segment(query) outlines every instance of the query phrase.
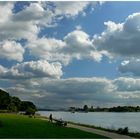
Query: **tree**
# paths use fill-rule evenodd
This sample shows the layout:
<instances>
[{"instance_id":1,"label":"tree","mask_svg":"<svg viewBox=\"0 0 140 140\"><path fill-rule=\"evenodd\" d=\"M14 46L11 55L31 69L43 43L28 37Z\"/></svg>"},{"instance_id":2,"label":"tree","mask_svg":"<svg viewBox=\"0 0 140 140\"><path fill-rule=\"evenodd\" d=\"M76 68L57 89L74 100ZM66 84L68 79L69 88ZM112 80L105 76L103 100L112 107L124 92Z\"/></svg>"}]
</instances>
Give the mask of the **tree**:
<instances>
[{"instance_id":1,"label":"tree","mask_svg":"<svg viewBox=\"0 0 140 140\"><path fill-rule=\"evenodd\" d=\"M18 110L17 105L16 107L14 103L10 103L7 108L9 110L13 112L18 112Z\"/></svg>"},{"instance_id":2,"label":"tree","mask_svg":"<svg viewBox=\"0 0 140 140\"><path fill-rule=\"evenodd\" d=\"M7 109L8 106L10 102L10 98L9 93L6 92L0 89L0 109Z\"/></svg>"},{"instance_id":3,"label":"tree","mask_svg":"<svg viewBox=\"0 0 140 140\"><path fill-rule=\"evenodd\" d=\"M84 105L83 109L84 111L88 111L88 106L86 105Z\"/></svg>"},{"instance_id":4,"label":"tree","mask_svg":"<svg viewBox=\"0 0 140 140\"><path fill-rule=\"evenodd\" d=\"M10 97L10 104L8 106L8 110L10 110L14 112L18 112L20 109L21 104L21 100L17 97Z\"/></svg>"},{"instance_id":5,"label":"tree","mask_svg":"<svg viewBox=\"0 0 140 140\"><path fill-rule=\"evenodd\" d=\"M35 110L36 112L37 109L35 105L31 102L27 101L21 101L20 111L25 111L29 108L31 108Z\"/></svg>"},{"instance_id":6,"label":"tree","mask_svg":"<svg viewBox=\"0 0 140 140\"><path fill-rule=\"evenodd\" d=\"M30 107L28 107L25 114L28 115L34 115L36 110Z\"/></svg>"},{"instance_id":7,"label":"tree","mask_svg":"<svg viewBox=\"0 0 140 140\"><path fill-rule=\"evenodd\" d=\"M0 109L5 110L11 111L13 112L24 111L29 110L30 113L31 111L33 115L34 114L33 112L37 110L36 106L31 102L27 101L22 101L17 97L11 97L7 92L0 89ZM30 107L31 109L29 109ZM31 110L32 109L32 112Z\"/></svg>"},{"instance_id":8,"label":"tree","mask_svg":"<svg viewBox=\"0 0 140 140\"><path fill-rule=\"evenodd\" d=\"M94 111L93 105L92 107L91 105L90 111Z\"/></svg>"}]
</instances>

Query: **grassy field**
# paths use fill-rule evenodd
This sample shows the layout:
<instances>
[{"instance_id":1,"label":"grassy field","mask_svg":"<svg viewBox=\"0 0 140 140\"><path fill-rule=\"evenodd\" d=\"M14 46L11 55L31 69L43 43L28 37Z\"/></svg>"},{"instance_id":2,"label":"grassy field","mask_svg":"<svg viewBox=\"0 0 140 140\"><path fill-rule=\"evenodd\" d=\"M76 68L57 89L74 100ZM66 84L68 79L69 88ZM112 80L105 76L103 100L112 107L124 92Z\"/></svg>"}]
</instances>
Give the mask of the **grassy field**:
<instances>
[{"instance_id":1,"label":"grassy field","mask_svg":"<svg viewBox=\"0 0 140 140\"><path fill-rule=\"evenodd\" d=\"M102 136L101 136L91 133L84 132L77 129L61 127L62 126L57 126L44 120L38 119L30 118L27 116L16 115L10 114L0 114L0 121L2 122L3 126L0 127L0 138L62 138L68 139L66 138L81 138L79 139L86 138L106 138Z\"/></svg>"}]
</instances>

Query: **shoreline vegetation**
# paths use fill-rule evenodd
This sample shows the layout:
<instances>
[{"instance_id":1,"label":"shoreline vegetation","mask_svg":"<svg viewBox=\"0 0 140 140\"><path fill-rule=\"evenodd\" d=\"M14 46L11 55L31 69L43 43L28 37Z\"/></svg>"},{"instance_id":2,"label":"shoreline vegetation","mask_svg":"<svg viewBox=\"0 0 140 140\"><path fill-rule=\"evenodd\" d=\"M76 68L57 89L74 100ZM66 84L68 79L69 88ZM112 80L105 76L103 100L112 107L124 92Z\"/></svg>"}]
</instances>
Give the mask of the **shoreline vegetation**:
<instances>
[{"instance_id":1,"label":"shoreline vegetation","mask_svg":"<svg viewBox=\"0 0 140 140\"><path fill-rule=\"evenodd\" d=\"M119 106L107 108L103 108L99 107L94 108L93 106L89 107L86 105L84 105L83 108L75 107L71 107L67 110L73 112L73 113L76 112L140 112L140 106Z\"/></svg>"},{"instance_id":2,"label":"shoreline vegetation","mask_svg":"<svg viewBox=\"0 0 140 140\"><path fill-rule=\"evenodd\" d=\"M28 101L21 101L18 97L12 96L10 96L8 92L5 91L0 89L0 112L6 113L6 112L10 113L11 112L15 112L15 113L20 111L24 111L26 115L34 115L37 110L37 108L32 102Z\"/></svg>"},{"instance_id":3,"label":"shoreline vegetation","mask_svg":"<svg viewBox=\"0 0 140 140\"><path fill-rule=\"evenodd\" d=\"M38 108L38 111L69 111L73 113L78 112L140 112L140 106L116 106L108 108L107 107L101 108L103 107L94 107L93 109L93 106L89 107L86 105L85 104L83 108L77 107L71 107L68 109L60 108L62 109L50 109Z\"/></svg>"}]
</instances>

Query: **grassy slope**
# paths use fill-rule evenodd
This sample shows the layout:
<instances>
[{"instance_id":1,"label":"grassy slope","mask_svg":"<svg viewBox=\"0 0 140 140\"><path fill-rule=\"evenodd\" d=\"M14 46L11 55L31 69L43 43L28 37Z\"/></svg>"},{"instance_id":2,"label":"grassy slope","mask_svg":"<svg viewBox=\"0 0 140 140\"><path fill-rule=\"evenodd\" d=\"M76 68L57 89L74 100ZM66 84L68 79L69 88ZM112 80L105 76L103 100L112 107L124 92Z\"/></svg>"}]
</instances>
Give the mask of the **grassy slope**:
<instances>
[{"instance_id":1,"label":"grassy slope","mask_svg":"<svg viewBox=\"0 0 140 140\"><path fill-rule=\"evenodd\" d=\"M30 118L25 116L16 115L4 114L0 114L0 120L2 121L3 125L3 127L0 127L0 138L105 138L105 137L94 134L81 131L77 129L61 127L62 126L56 126L44 120Z\"/></svg>"}]
</instances>

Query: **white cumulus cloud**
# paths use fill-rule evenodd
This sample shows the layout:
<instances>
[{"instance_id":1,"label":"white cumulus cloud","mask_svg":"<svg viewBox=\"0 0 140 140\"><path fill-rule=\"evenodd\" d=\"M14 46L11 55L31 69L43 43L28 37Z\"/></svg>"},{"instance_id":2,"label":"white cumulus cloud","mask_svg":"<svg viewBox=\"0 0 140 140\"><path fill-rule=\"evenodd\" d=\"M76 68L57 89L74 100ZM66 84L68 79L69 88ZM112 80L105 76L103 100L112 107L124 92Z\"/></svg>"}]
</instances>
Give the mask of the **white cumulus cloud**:
<instances>
[{"instance_id":1,"label":"white cumulus cloud","mask_svg":"<svg viewBox=\"0 0 140 140\"><path fill-rule=\"evenodd\" d=\"M126 18L124 22L120 23L115 23L111 21L105 22L105 24L107 27L107 29L99 35L95 35L93 39L93 43L98 50L100 51L102 50L108 52L111 57L116 57L116 56L124 58L124 57L126 58L139 57L140 53L140 17L140 13L135 13L131 15L130 15Z\"/></svg>"},{"instance_id":2,"label":"white cumulus cloud","mask_svg":"<svg viewBox=\"0 0 140 140\"><path fill-rule=\"evenodd\" d=\"M76 59L81 60L86 58L88 59L92 59L99 62L101 60L102 56L102 55L100 52L96 51L88 34L83 31L79 30L74 30L66 35L63 39L64 40L60 40L53 38L45 38L38 39L28 43L27 46L27 48L29 48L31 54L39 58L41 58L45 59L49 61L57 61L61 62L66 65L71 61L74 59Z\"/></svg>"},{"instance_id":3,"label":"white cumulus cloud","mask_svg":"<svg viewBox=\"0 0 140 140\"><path fill-rule=\"evenodd\" d=\"M13 66L9 69L3 68L5 67L0 66L0 77L6 79L25 79L45 77L48 78L60 78L62 75L63 74L61 68L62 68L61 64L57 62L49 63L47 61L43 60L40 60L36 61L24 62L20 64L17 64Z\"/></svg>"},{"instance_id":4,"label":"white cumulus cloud","mask_svg":"<svg viewBox=\"0 0 140 140\"><path fill-rule=\"evenodd\" d=\"M19 61L19 62L23 61L23 55L25 51L24 48L20 45L21 44L14 41L3 41L5 42L0 42L0 58L6 58L4 59Z\"/></svg>"},{"instance_id":5,"label":"white cumulus cloud","mask_svg":"<svg viewBox=\"0 0 140 140\"><path fill-rule=\"evenodd\" d=\"M63 2L65 1L61 2L55 2L53 3L55 7L54 10L55 10L55 14L58 15L65 15L67 17L75 16L79 14L80 13L82 13L85 9L90 3L91 2L81 1L82 2L76 1L78 2L70 1L72 2L68 1Z\"/></svg>"}]
</instances>

